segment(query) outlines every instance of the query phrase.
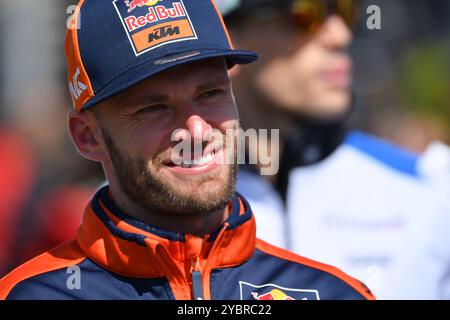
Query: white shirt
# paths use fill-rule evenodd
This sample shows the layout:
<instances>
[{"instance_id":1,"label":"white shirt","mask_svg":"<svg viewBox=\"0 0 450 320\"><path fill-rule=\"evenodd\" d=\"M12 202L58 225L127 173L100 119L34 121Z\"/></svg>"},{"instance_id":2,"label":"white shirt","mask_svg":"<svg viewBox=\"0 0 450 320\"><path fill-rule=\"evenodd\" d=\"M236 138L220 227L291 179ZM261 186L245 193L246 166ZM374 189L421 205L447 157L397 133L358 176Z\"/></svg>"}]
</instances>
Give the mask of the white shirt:
<instances>
[{"instance_id":1,"label":"white shirt","mask_svg":"<svg viewBox=\"0 0 450 320\"><path fill-rule=\"evenodd\" d=\"M238 191L243 190L245 193L245 197L249 202L253 212L257 214L256 223L257 237L258 237L278 247L286 247L285 237L284 233L286 229L285 224L288 221L284 219L284 205L280 196L268 181L253 173L245 171L239 171L237 186Z\"/></svg>"}]
</instances>

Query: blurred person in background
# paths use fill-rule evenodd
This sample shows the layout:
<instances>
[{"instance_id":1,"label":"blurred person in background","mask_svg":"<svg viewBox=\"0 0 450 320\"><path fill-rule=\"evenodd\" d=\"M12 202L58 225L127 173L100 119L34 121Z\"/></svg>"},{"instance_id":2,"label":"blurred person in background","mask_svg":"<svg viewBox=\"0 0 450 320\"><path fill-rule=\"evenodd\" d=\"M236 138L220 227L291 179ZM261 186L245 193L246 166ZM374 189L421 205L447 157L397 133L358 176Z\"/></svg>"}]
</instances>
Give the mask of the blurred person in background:
<instances>
[{"instance_id":1,"label":"blurred person in background","mask_svg":"<svg viewBox=\"0 0 450 320\"><path fill-rule=\"evenodd\" d=\"M0 230L0 276L7 272L16 263L16 243L17 235L21 233L20 223L26 199L30 196L35 179L36 164L33 155L32 149L22 136L10 128L3 125L0 129Z\"/></svg>"},{"instance_id":2,"label":"blurred person in background","mask_svg":"<svg viewBox=\"0 0 450 320\"><path fill-rule=\"evenodd\" d=\"M39 194L35 199L30 199L28 204L32 207L22 220L21 231L25 234L18 238L14 263L11 267L17 266L44 252L49 250L59 244L69 240L76 236L77 230L81 223L82 217L82 211L90 199L94 188L81 184L74 184L66 183L65 185L55 186L43 194Z\"/></svg>"},{"instance_id":3,"label":"blurred person in background","mask_svg":"<svg viewBox=\"0 0 450 320\"><path fill-rule=\"evenodd\" d=\"M102 170L90 162L81 160L73 149L65 124L70 98L65 82L63 42L66 21L72 12L67 1L44 0L30 11L30 1L0 2L0 23L5 31L0 40L0 177L0 278L19 264L47 250L64 241L74 237L81 220L81 210L90 199L92 193L102 180L99 177ZM20 21L16 18L27 11L27 19Z\"/></svg>"},{"instance_id":4,"label":"blurred person in background","mask_svg":"<svg viewBox=\"0 0 450 320\"><path fill-rule=\"evenodd\" d=\"M367 284L379 299L431 299L442 298L444 280L450 261L450 238L447 230L450 225L450 210L444 193L436 192L422 168L424 162L421 156L404 150L379 138L348 128L347 121L353 110L354 103L351 92L352 76L352 62L347 50L352 40L352 29L357 21L357 2L350 0L325 1L303 0L264 1L260 0L230 0L218 2L237 45L250 48L261 53L261 61L245 70L233 70L234 86L244 128L271 129L281 128L280 171L276 177L261 177L255 167L243 167L238 180L238 190L248 198L257 215L258 231L260 237L272 243L339 267Z\"/></svg>"},{"instance_id":5,"label":"blurred person in background","mask_svg":"<svg viewBox=\"0 0 450 320\"><path fill-rule=\"evenodd\" d=\"M9 213L10 219L15 219L19 232L12 232L12 249L4 254L9 260L8 267L0 272L0 276L4 275L20 264L52 248L60 243L73 238L81 222L82 215L80 211L90 199L92 193L102 180L98 179L92 166L85 162L74 159L66 129L58 123L64 123L67 110L65 106L69 101L64 99L65 86L46 90L31 82L23 94L11 105L4 105L16 111L31 109L35 112L54 109L48 117L36 117L36 115L18 115L6 117L10 126L22 140L14 149L10 147L12 155L16 154L22 144L29 154L15 155L16 160L6 163L5 158L0 158L0 163L4 161L4 170L10 174L17 171L24 162L33 162L33 174L28 179L29 183L28 190L17 192L19 188L15 187L11 188L12 193L23 194L20 204L20 208L13 213ZM28 174L26 170L22 169L22 174Z\"/></svg>"},{"instance_id":6,"label":"blurred person in background","mask_svg":"<svg viewBox=\"0 0 450 320\"><path fill-rule=\"evenodd\" d=\"M43 186L39 163L34 149L23 134L10 126L5 125L0 127L0 264L0 277L6 274L19 264L75 236L81 221L81 211L90 199L93 188L80 183L66 183L58 186L54 185Z\"/></svg>"}]
</instances>

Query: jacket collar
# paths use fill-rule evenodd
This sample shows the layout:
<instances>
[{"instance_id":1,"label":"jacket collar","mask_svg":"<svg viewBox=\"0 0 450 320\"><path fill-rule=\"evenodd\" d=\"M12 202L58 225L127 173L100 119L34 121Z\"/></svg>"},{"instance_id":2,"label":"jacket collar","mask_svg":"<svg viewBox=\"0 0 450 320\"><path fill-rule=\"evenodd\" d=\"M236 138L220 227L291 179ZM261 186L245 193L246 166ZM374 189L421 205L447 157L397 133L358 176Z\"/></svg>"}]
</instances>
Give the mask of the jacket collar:
<instances>
[{"instance_id":1,"label":"jacket collar","mask_svg":"<svg viewBox=\"0 0 450 320\"><path fill-rule=\"evenodd\" d=\"M254 251L256 234L256 228L254 218L248 203L241 195L236 194L231 204L231 213L229 218L217 231L202 238L187 234L170 232L141 222L131 218L119 209L111 200L108 185L98 191L87 206L83 217L83 221L78 231L77 242L89 258L106 269L125 276L154 278L167 276L168 272L172 277L186 277L191 271L192 260L202 268L214 269L224 267L229 267L241 264L249 259Z\"/></svg>"}]
</instances>

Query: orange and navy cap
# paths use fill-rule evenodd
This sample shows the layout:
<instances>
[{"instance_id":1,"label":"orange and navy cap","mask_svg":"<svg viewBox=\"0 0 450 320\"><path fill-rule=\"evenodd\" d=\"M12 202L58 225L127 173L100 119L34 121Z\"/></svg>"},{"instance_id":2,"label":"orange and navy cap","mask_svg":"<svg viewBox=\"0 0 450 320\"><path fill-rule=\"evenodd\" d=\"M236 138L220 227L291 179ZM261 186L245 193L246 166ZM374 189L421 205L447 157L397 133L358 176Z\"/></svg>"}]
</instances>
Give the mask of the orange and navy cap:
<instances>
[{"instance_id":1,"label":"orange and navy cap","mask_svg":"<svg viewBox=\"0 0 450 320\"><path fill-rule=\"evenodd\" d=\"M234 50L230 37L214 0L80 0L66 35L65 50L68 66L68 80L70 92L76 109L80 111L88 108L120 93L141 81L169 68L189 62L215 57L225 57L229 65L251 63L259 57L254 51Z\"/></svg>"}]
</instances>

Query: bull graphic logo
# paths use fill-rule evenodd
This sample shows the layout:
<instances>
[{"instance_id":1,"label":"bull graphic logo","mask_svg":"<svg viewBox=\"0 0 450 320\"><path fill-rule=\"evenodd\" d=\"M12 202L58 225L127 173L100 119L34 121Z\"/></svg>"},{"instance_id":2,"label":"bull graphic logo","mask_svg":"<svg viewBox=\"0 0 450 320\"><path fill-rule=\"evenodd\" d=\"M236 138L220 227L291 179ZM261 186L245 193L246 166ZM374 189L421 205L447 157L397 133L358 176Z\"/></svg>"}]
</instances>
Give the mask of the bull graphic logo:
<instances>
[{"instance_id":1,"label":"bull graphic logo","mask_svg":"<svg viewBox=\"0 0 450 320\"><path fill-rule=\"evenodd\" d=\"M287 295L282 291L278 289L273 289L269 292L264 294L258 294L257 292L253 292L251 293L254 299L257 300L295 300L295 299Z\"/></svg>"},{"instance_id":2,"label":"bull graphic logo","mask_svg":"<svg viewBox=\"0 0 450 320\"><path fill-rule=\"evenodd\" d=\"M140 7L140 8L146 6L152 6L156 4L160 1L163 1L161 0L125 0L125 4L126 4L128 8L128 12L130 13L137 8Z\"/></svg>"},{"instance_id":3,"label":"bull graphic logo","mask_svg":"<svg viewBox=\"0 0 450 320\"><path fill-rule=\"evenodd\" d=\"M240 300L258 300L262 301L275 300L281 300L285 301L294 300L320 300L319 291L315 289L306 289L288 288L280 286L276 284L271 283L267 284L257 285L247 282L239 281L240 291Z\"/></svg>"}]
</instances>

